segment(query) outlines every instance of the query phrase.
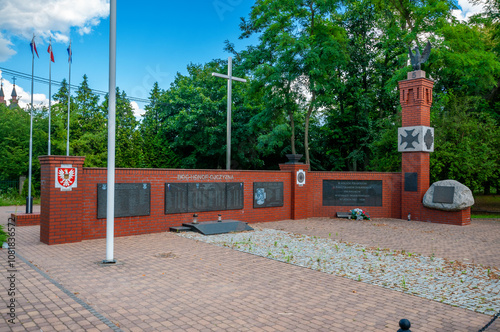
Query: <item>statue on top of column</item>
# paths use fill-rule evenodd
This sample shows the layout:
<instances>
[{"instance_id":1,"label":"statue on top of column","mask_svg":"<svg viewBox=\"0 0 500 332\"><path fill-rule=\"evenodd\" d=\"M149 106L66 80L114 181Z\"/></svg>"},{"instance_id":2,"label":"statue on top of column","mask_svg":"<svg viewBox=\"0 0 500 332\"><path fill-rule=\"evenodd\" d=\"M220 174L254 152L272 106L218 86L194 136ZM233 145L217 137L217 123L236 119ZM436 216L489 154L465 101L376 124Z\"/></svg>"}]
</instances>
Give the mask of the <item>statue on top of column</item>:
<instances>
[{"instance_id":1,"label":"statue on top of column","mask_svg":"<svg viewBox=\"0 0 500 332\"><path fill-rule=\"evenodd\" d=\"M428 41L426 46L422 54L421 55L418 47L417 45L414 49L415 53L413 53L411 47L409 49L409 54L412 66L414 71L419 70L421 70L421 64L425 63L428 59L430 55L431 51L431 45L429 41Z\"/></svg>"}]
</instances>

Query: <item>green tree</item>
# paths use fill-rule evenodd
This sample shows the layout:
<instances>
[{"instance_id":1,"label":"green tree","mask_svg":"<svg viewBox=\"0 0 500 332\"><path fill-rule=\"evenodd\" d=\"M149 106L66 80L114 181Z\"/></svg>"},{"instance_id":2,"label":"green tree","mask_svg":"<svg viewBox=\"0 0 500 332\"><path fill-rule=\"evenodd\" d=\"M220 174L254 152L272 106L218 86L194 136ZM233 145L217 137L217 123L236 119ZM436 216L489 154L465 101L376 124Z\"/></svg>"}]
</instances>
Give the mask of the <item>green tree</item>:
<instances>
[{"instance_id":1,"label":"green tree","mask_svg":"<svg viewBox=\"0 0 500 332\"><path fill-rule=\"evenodd\" d=\"M170 143L162 138L161 134L162 132L161 128L164 124L160 120L162 106L160 98L165 92L159 88L158 82L155 82L149 98L150 102L145 108L146 110L140 125L140 131L143 143L142 149L144 156L143 162L145 167L154 168L176 168L179 164L179 159L170 148Z\"/></svg>"},{"instance_id":2,"label":"green tree","mask_svg":"<svg viewBox=\"0 0 500 332\"><path fill-rule=\"evenodd\" d=\"M66 155L67 149L67 136L68 114L68 86L67 82L64 78L57 92L52 96L55 102L51 108L51 141L52 147L50 152L54 155ZM72 153L72 149L71 142L73 138L72 129L76 127L72 124L74 121L74 113L77 108L73 98L71 98L70 111L70 156Z\"/></svg>"},{"instance_id":3,"label":"green tree","mask_svg":"<svg viewBox=\"0 0 500 332\"><path fill-rule=\"evenodd\" d=\"M494 119L487 113L470 113L470 109L475 107L476 99L468 97L458 97L451 95L444 110L433 116L433 125L436 129L435 136L435 150L431 155L431 182L446 179L454 179L466 185L475 192L481 191L485 182L490 182L498 187L500 163L500 130Z\"/></svg>"},{"instance_id":4,"label":"green tree","mask_svg":"<svg viewBox=\"0 0 500 332\"><path fill-rule=\"evenodd\" d=\"M161 93L158 103L160 120L159 139L162 145L169 147L179 159L179 166L183 168L224 168L226 164L226 141L227 83L212 76L212 72L222 72L227 71L227 61L215 60L203 65L190 64L187 68L189 74L183 75L178 73L169 89ZM258 113L259 104L253 100L248 99L246 92L248 85L235 82L233 86L232 100L233 104L232 113L232 152L231 168L257 168L262 166L264 162L256 153L255 148L256 136L254 135L252 117ZM242 76L236 61L233 73L237 76Z\"/></svg>"},{"instance_id":5,"label":"green tree","mask_svg":"<svg viewBox=\"0 0 500 332\"><path fill-rule=\"evenodd\" d=\"M3 179L15 179L22 175L27 175L29 157L29 132L30 120L29 113L19 108L10 108L0 103L0 154L3 156L0 159L0 177Z\"/></svg>"},{"instance_id":6,"label":"green tree","mask_svg":"<svg viewBox=\"0 0 500 332\"><path fill-rule=\"evenodd\" d=\"M116 108L115 112L116 120L115 143L115 163L116 167L127 168L137 168L143 166L143 155L141 146L142 142L138 128L139 128L139 122L135 117L131 103L124 91L120 91L118 87L116 89ZM108 96L107 94L101 108L103 114L108 117Z\"/></svg>"},{"instance_id":7,"label":"green tree","mask_svg":"<svg viewBox=\"0 0 500 332\"><path fill-rule=\"evenodd\" d=\"M29 172L29 153L31 108L24 110L19 107L10 108L0 103L0 152L2 155L0 162L0 179L14 180L23 175L28 176ZM43 107L36 107L33 111L32 161L32 184L36 190L33 194L35 196L40 189L40 164L38 160L38 156L47 154L48 131L48 116L47 109Z\"/></svg>"},{"instance_id":8,"label":"green tree","mask_svg":"<svg viewBox=\"0 0 500 332\"><path fill-rule=\"evenodd\" d=\"M309 142L309 126L311 118L314 112L329 103L330 91L338 88L341 84L338 78L338 71L341 64L346 61L344 32L331 17L336 11L338 3L330 1L316 1L312 0L300 2L288 0L276 0L272 1L258 0L252 8L248 20L243 20L240 26L242 32L241 39L255 34L259 34L259 45L250 48L246 54L250 65L257 68L258 78L263 83L272 87L271 92L276 94L279 108L288 107L291 101L296 103L297 111L304 113L304 146L306 163L310 165ZM293 108L288 114L292 130L290 134L294 135ZM289 101L286 95L291 95Z\"/></svg>"},{"instance_id":9,"label":"green tree","mask_svg":"<svg viewBox=\"0 0 500 332\"><path fill-rule=\"evenodd\" d=\"M105 118L105 114L99 104L99 96L92 91L88 84L88 77L84 74L83 80L76 92L76 96L73 98L75 103L75 109L72 114L71 118L70 143L73 155L85 156L85 167L105 167L107 158L107 132Z\"/></svg>"}]
</instances>

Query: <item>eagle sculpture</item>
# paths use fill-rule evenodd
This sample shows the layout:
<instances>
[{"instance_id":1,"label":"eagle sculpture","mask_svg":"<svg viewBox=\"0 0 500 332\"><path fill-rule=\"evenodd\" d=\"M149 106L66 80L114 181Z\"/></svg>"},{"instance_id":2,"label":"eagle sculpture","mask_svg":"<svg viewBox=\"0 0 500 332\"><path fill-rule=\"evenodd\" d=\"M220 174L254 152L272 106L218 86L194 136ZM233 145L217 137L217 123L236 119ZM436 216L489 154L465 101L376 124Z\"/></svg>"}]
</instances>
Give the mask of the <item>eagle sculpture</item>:
<instances>
[{"instance_id":1,"label":"eagle sculpture","mask_svg":"<svg viewBox=\"0 0 500 332\"><path fill-rule=\"evenodd\" d=\"M429 41L428 41L426 46L422 54L421 55L418 46L414 47L415 55L412 51L410 47L409 49L409 54L413 70L421 70L421 64L425 63L428 59L430 55L431 51L431 45Z\"/></svg>"}]
</instances>

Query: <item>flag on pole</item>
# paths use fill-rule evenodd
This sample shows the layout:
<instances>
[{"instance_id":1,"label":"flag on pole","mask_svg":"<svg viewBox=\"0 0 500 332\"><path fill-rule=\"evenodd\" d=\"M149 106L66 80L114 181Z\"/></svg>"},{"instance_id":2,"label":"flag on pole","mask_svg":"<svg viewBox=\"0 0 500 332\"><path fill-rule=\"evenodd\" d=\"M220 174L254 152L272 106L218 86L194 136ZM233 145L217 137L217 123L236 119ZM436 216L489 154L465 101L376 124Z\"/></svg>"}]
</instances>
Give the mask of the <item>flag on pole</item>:
<instances>
[{"instance_id":1,"label":"flag on pole","mask_svg":"<svg viewBox=\"0 0 500 332\"><path fill-rule=\"evenodd\" d=\"M50 55L50 60L51 62L55 62L52 48L51 44L49 44L48 50L47 50Z\"/></svg>"},{"instance_id":2,"label":"flag on pole","mask_svg":"<svg viewBox=\"0 0 500 332\"><path fill-rule=\"evenodd\" d=\"M69 59L68 57L68 62L71 63L72 61L72 54L71 45L71 41L67 49L68 55Z\"/></svg>"},{"instance_id":3,"label":"flag on pole","mask_svg":"<svg viewBox=\"0 0 500 332\"><path fill-rule=\"evenodd\" d=\"M34 52L35 52L38 58L39 58L39 57L36 46L35 41L35 36L33 36L33 38L30 44L32 55L34 50Z\"/></svg>"}]
</instances>

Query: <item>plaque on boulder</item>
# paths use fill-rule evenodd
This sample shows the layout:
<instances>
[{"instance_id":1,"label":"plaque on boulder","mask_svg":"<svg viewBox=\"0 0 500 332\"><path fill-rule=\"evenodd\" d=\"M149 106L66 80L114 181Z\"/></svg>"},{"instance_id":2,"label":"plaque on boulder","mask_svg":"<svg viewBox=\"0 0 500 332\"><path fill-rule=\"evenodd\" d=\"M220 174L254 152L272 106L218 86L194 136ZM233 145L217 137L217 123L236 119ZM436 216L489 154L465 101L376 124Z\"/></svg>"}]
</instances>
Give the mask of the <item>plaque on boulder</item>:
<instances>
[{"instance_id":1,"label":"plaque on boulder","mask_svg":"<svg viewBox=\"0 0 500 332\"><path fill-rule=\"evenodd\" d=\"M368 180L364 181L360 180L323 180L323 206L382 206L382 180Z\"/></svg>"},{"instance_id":2,"label":"plaque on boulder","mask_svg":"<svg viewBox=\"0 0 500 332\"><path fill-rule=\"evenodd\" d=\"M165 183L165 214L198 212L209 211L219 211L237 209L243 209L244 205L244 184L241 182L228 183L222 182L203 182L199 183Z\"/></svg>"},{"instance_id":3,"label":"plaque on boulder","mask_svg":"<svg viewBox=\"0 0 500 332\"><path fill-rule=\"evenodd\" d=\"M474 203L474 199L471 191L469 188L455 180L442 180L444 181L439 181L432 184L425 194L423 200L423 204L425 207L447 211L457 211L465 209L473 205Z\"/></svg>"},{"instance_id":4,"label":"plaque on boulder","mask_svg":"<svg viewBox=\"0 0 500 332\"><path fill-rule=\"evenodd\" d=\"M254 201L253 206L254 208L273 207L279 207L283 206L284 202L283 197L283 182L254 182L253 187L254 185Z\"/></svg>"},{"instance_id":5,"label":"plaque on boulder","mask_svg":"<svg viewBox=\"0 0 500 332\"><path fill-rule=\"evenodd\" d=\"M451 186L435 186L434 189L433 199L433 203L442 203L453 204L454 200L454 195L455 187Z\"/></svg>"},{"instance_id":6,"label":"plaque on boulder","mask_svg":"<svg viewBox=\"0 0 500 332\"><path fill-rule=\"evenodd\" d=\"M115 183L115 193L114 216L116 217L143 216L150 215L150 199L151 183ZM106 218L107 212L107 184L98 184L97 197L97 218L99 219Z\"/></svg>"}]
</instances>

